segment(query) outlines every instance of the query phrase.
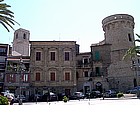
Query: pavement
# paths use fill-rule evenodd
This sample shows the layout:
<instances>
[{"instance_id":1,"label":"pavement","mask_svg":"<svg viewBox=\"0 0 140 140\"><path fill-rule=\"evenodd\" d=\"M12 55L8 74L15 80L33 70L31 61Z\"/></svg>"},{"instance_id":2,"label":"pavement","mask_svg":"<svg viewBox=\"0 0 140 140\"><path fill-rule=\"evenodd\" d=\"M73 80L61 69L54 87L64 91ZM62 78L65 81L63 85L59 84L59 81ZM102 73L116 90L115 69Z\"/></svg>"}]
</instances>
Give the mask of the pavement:
<instances>
[{"instance_id":1,"label":"pavement","mask_svg":"<svg viewBox=\"0 0 140 140\"><path fill-rule=\"evenodd\" d=\"M88 100L88 99L77 101L75 100L65 103L61 101L48 103L44 102L32 103L25 103L21 106L17 105L9 106L0 106L1 122L0 129L1 135L1 139L10 140L8 139L21 140L67 140L126 140L139 140L140 135L139 134L140 120L139 122L140 114L140 100L136 98L130 98L112 99L107 99L103 100L99 98L95 99Z\"/></svg>"}]
</instances>

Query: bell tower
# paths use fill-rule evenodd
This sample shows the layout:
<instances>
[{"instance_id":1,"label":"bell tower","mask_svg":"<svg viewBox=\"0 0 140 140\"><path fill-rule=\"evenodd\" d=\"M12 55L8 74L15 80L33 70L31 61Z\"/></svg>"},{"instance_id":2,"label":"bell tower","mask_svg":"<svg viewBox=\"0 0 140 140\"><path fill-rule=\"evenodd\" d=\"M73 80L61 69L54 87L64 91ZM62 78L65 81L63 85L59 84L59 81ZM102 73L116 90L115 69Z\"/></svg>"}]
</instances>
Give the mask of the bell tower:
<instances>
[{"instance_id":1,"label":"bell tower","mask_svg":"<svg viewBox=\"0 0 140 140\"><path fill-rule=\"evenodd\" d=\"M30 32L27 30L21 28L19 29L14 32L13 47L13 51L15 51L22 55L23 56L29 56L29 44Z\"/></svg>"}]
</instances>

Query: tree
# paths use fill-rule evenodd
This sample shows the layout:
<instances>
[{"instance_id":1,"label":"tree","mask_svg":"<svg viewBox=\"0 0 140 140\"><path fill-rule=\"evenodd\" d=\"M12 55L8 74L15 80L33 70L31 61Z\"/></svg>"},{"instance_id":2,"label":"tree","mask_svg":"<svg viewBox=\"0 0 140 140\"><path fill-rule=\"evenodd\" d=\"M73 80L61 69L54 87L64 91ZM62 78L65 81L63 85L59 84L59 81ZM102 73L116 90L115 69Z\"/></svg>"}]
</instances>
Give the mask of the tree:
<instances>
[{"instance_id":1,"label":"tree","mask_svg":"<svg viewBox=\"0 0 140 140\"><path fill-rule=\"evenodd\" d=\"M136 56L140 56L140 46L134 46L128 49L123 57L123 60L128 57L132 57L131 58ZM135 40L135 42L140 42L140 35L136 34L138 38L138 39Z\"/></svg>"},{"instance_id":2,"label":"tree","mask_svg":"<svg viewBox=\"0 0 140 140\"><path fill-rule=\"evenodd\" d=\"M5 1L4 0L0 0L0 24L1 24L6 28L9 33L10 31L8 27L12 28L14 31L13 25L15 25L15 23L19 25L19 23L18 23L13 19L14 17L14 13L7 8L10 8L12 6L5 4L7 3L1 3Z\"/></svg>"}]
</instances>

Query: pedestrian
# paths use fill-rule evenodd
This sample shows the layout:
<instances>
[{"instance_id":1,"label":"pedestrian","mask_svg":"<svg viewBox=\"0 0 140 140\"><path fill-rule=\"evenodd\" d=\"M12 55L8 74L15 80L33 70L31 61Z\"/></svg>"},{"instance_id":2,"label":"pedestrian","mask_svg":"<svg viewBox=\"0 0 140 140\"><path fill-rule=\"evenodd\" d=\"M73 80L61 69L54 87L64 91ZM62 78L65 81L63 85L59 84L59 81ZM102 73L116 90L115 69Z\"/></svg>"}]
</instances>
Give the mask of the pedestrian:
<instances>
[{"instance_id":1,"label":"pedestrian","mask_svg":"<svg viewBox=\"0 0 140 140\"><path fill-rule=\"evenodd\" d=\"M6 95L6 96L8 100L9 104L9 105L13 105L14 101L14 98L9 94Z\"/></svg>"}]
</instances>

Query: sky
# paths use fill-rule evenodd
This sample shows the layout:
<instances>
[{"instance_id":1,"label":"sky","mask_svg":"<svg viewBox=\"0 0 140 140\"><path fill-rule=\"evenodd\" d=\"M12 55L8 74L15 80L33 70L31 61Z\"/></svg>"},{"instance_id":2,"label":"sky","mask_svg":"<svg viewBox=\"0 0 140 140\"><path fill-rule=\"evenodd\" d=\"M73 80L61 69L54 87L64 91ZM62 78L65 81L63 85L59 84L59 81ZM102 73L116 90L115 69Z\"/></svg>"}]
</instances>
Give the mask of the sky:
<instances>
[{"instance_id":1,"label":"sky","mask_svg":"<svg viewBox=\"0 0 140 140\"><path fill-rule=\"evenodd\" d=\"M14 12L14 19L21 25L15 25L14 28L16 30L22 28L30 31L30 41L54 41L52 40L61 41L76 41L76 43L80 45L80 52L86 52L90 51L90 45L102 41L104 38L104 33L102 29L102 20L106 17L115 14L129 14L133 16L135 21L135 26L134 33L140 34L140 21L139 10L140 0L115 0L117 1L111 0L37 0L39 1L31 0L5 0L3 1L11 6L10 10ZM0 43L5 43L10 44L13 40L13 36L14 32L11 28L9 33L1 24L0 26Z\"/></svg>"}]
</instances>

